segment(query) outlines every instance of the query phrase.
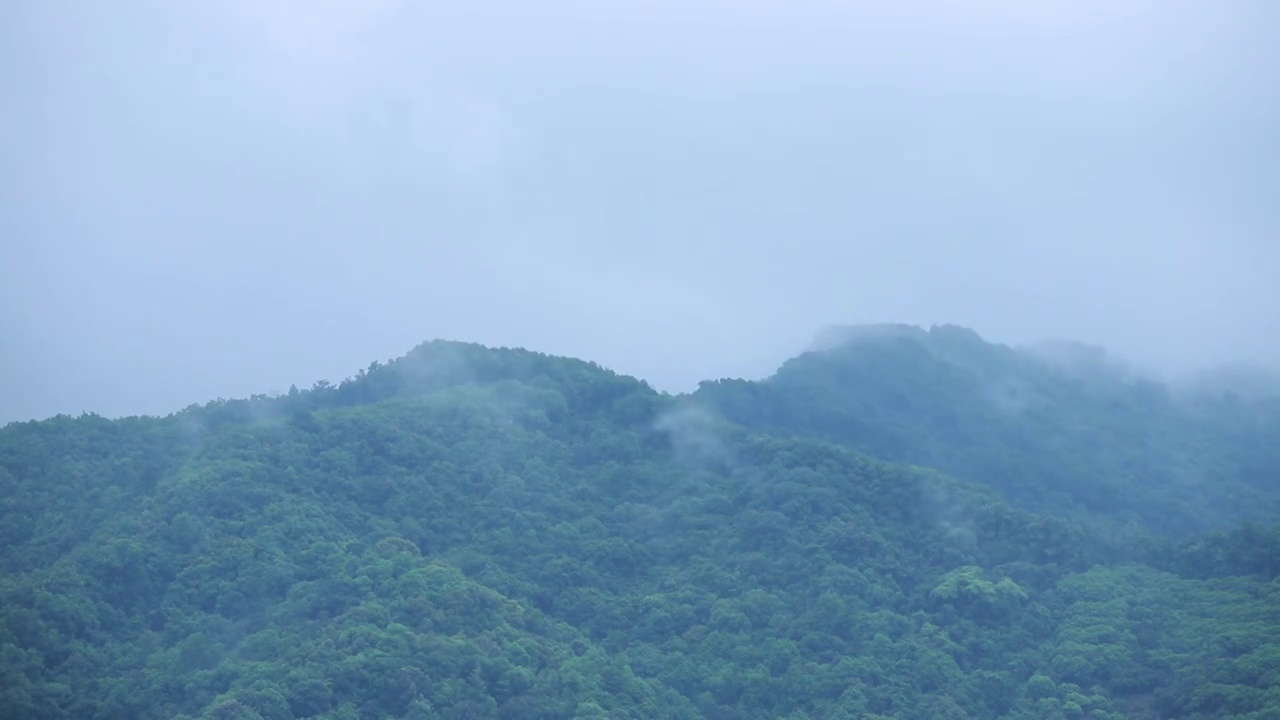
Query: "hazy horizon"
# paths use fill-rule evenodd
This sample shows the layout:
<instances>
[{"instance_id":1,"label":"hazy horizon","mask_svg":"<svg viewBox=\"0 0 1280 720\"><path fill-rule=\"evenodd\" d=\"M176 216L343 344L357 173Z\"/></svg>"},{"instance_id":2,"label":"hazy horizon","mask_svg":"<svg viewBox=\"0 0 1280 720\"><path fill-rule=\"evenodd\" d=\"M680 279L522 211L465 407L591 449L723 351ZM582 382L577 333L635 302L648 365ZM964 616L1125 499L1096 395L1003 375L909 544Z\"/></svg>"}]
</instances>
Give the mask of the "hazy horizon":
<instances>
[{"instance_id":1,"label":"hazy horizon","mask_svg":"<svg viewBox=\"0 0 1280 720\"><path fill-rule=\"evenodd\" d=\"M1072 339L1047 337L1026 343L1005 343L982 335L985 342L1023 352L1040 353L1039 358L1053 360L1042 353L1068 351L1065 361L1076 362L1080 359L1069 351L1078 347L1103 351L1107 360L1116 363L1114 370L1138 373L1133 377L1167 383L1172 387L1207 380L1215 390L1235 389L1232 383L1236 380L1263 382L1269 395L1274 382L1280 378L1280 369L1263 365L1223 363L1193 367L1173 372L1137 363L1106 348ZM403 357L419 345L435 341L469 343L476 341L448 338L430 338L391 356L375 358L348 371L332 376L301 379L282 387L250 389L236 394L194 398L172 407L138 411L104 412L89 407L78 410L63 410L36 417L0 418L0 426L13 422L48 419L57 415L78 415L86 413L115 418L144 416L161 417L180 412L192 406L223 400L241 400L256 396L284 396L293 387L303 390L311 389L316 383L325 382L335 385L354 378L372 363L382 364ZM833 345L816 340L822 336L816 332L809 342L781 355L776 363L763 371L747 375L709 375L695 380L687 387L665 387L641 375L619 371L607 364L603 367L646 382L659 391L677 395L694 391L699 382L727 379L763 380L773 375L786 360L808 352L829 350ZM535 347L480 343L494 349L520 349L552 355L564 355ZM908 325L929 332L931 325L885 322L865 324L892 326ZM1243 378L1214 375L1220 371L1230 373L1244 373ZM594 358L569 355L577 359L598 362ZM1265 378L1258 377L1254 371L1265 372ZM948 322L934 325L955 325Z\"/></svg>"},{"instance_id":2,"label":"hazy horizon","mask_svg":"<svg viewBox=\"0 0 1280 720\"><path fill-rule=\"evenodd\" d=\"M0 44L3 260L0 264L0 423L65 413L166 414L191 404L340 380L434 337L581 357L676 392L713 377L764 377L827 325L879 322L962 325L1005 345L1062 338L1105 347L1119 358L1172 373L1229 362L1280 367L1280 51L1270 38L1280 6L1260 0L1145 2L948 3L917 0L894 4L657 2L608 9L575 0L526 5L487 0L462 7L345 0L173 4L142 0L103 4L21 0L0 10Z\"/></svg>"}]
</instances>

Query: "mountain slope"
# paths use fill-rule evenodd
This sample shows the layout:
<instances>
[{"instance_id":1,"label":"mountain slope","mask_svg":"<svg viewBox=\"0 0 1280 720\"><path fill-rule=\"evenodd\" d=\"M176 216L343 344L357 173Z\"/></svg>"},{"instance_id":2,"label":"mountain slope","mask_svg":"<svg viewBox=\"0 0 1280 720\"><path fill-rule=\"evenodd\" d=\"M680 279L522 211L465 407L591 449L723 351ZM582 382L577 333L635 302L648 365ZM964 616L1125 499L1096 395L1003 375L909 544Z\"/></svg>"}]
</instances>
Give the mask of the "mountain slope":
<instances>
[{"instance_id":1,"label":"mountain slope","mask_svg":"<svg viewBox=\"0 0 1280 720\"><path fill-rule=\"evenodd\" d=\"M0 538L0 716L31 718L976 718L1259 717L1280 706L1272 660L1280 655L1274 532L1254 529L1186 545L1119 546L1075 523L1011 507L986 488L923 468L889 464L821 440L761 435L588 363L519 351L434 342L340 385L188 409L168 418L109 421L91 416L12 425L0 430Z\"/></svg>"},{"instance_id":2,"label":"mountain slope","mask_svg":"<svg viewBox=\"0 0 1280 720\"><path fill-rule=\"evenodd\" d=\"M1271 520L1280 512L1280 396L1245 402L1235 397L1184 397L1167 387L1120 368L1100 352L1081 346L1042 347L1021 351L984 342L975 332L947 325L926 330L904 326L871 326L828 331L818 349L790 360L765 382L726 380L703 383L694 397L699 404L758 431L828 439L886 459L928 466L996 488L1013 503L1037 511L1064 512L1115 528L1127 525L1177 535L1219 528L1244 520Z\"/></svg>"}]
</instances>

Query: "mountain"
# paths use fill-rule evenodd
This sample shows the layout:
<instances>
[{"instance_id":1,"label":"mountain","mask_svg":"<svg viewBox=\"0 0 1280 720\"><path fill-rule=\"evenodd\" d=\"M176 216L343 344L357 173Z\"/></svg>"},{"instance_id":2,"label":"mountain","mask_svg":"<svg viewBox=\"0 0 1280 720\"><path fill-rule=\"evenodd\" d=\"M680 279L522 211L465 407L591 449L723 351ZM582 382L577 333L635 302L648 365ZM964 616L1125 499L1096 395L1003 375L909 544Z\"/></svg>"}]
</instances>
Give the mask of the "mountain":
<instances>
[{"instance_id":1,"label":"mountain","mask_svg":"<svg viewBox=\"0 0 1280 720\"><path fill-rule=\"evenodd\" d=\"M1029 393L1067 392L1078 381L966 333L945 330L931 348L916 333L862 340L798 357L766 383L713 383L692 396L669 396L590 363L521 350L432 341L340 384L197 406L164 418L61 417L0 428L0 718L327 718L687 718L804 720L858 718L1274 718L1280 716L1280 534L1273 525L1242 524L1177 540L1158 533L1119 537L1085 521L1069 490L1029 503L1006 484L896 461L926 448L944 460L945 424L903 428L893 422L929 416L905 376L942 395L932 403L962 419L992 417L991 400L967 385L990 356L1018 370ZM1254 405L1177 409L1227 437L1265 414ZM851 397L883 420L877 451L837 431ZM883 376L884 396L867 391L822 394L817 379L861 377L873 367ZM1112 428L1140 412L1094 399L1077 419ZM972 439L998 445L995 424L966 429ZM1105 380L1117 397L1154 389ZM914 414L873 404L881 396L909 404ZM1234 481L1265 496L1265 481Z\"/></svg>"},{"instance_id":2,"label":"mountain","mask_svg":"<svg viewBox=\"0 0 1280 720\"><path fill-rule=\"evenodd\" d=\"M1189 374L1179 378L1178 388L1184 393L1202 396L1218 396L1227 400L1242 398L1248 400L1258 400L1280 396L1280 374L1263 367L1240 364L1227 364Z\"/></svg>"},{"instance_id":3,"label":"mountain","mask_svg":"<svg viewBox=\"0 0 1280 720\"><path fill-rule=\"evenodd\" d=\"M1134 528L1178 535L1224 528L1241 521L1274 519L1280 507L1280 395L1191 395L1147 377L1108 357L1104 350L1073 343L1051 343L1020 349L988 343L971 330L953 326L917 327L885 325L827 329L808 352L791 360L765 381L723 380L703 383L694 397L700 405L752 430L837 442L884 459L936 468L952 475L991 486L1016 505L1039 512L1064 513L1111 529Z\"/></svg>"}]
</instances>

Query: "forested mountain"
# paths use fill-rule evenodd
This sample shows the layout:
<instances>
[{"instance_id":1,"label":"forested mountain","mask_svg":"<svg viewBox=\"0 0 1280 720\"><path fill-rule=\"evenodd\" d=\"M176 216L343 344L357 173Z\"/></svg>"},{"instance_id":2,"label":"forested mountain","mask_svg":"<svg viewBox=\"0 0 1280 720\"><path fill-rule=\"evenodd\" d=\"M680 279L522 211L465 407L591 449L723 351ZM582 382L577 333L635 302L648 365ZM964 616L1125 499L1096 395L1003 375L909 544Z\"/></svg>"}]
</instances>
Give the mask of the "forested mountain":
<instances>
[{"instance_id":1,"label":"forested mountain","mask_svg":"<svg viewBox=\"0 0 1280 720\"><path fill-rule=\"evenodd\" d=\"M1097 348L1059 342L1021 349L986 343L974 331L949 325L930 328L882 325L829 329L815 349L787 362L766 381L727 380L703 383L696 395L700 403L734 422L759 431L831 440L888 460L924 465L998 489L1009 502L1034 511L1067 514L1111 532L1124 529L1179 535L1224 528L1241 521L1276 518L1280 502L1280 394L1264 394L1262 381L1254 379L1251 394L1184 392L1131 371Z\"/></svg>"},{"instance_id":2,"label":"forested mountain","mask_svg":"<svg viewBox=\"0 0 1280 720\"><path fill-rule=\"evenodd\" d=\"M1264 500L1275 497L1274 404L1227 399L1184 401L1142 382L1058 368L949 329L845 342L795 359L765 383L711 382L693 396L669 396L589 363L521 351L435 341L336 386L194 407L168 417L110 420L90 415L8 425L0 434L0 718L448 718L712 718L719 719L974 718L1280 718L1280 536ZM1122 517L1133 530L1117 534L1088 521L1091 513ZM1178 515L1166 523L1142 503Z\"/></svg>"}]
</instances>

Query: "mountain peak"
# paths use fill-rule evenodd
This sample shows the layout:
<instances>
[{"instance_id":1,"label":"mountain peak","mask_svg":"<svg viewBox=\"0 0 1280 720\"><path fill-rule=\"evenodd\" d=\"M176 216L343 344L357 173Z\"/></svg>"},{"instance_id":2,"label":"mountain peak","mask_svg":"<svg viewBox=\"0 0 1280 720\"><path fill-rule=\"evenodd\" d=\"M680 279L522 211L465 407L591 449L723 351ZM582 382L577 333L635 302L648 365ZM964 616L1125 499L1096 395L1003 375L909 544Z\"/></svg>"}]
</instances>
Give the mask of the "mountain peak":
<instances>
[{"instance_id":1,"label":"mountain peak","mask_svg":"<svg viewBox=\"0 0 1280 720\"><path fill-rule=\"evenodd\" d=\"M927 336L927 332L919 326L899 323L871 323L867 324L829 325L820 330L810 344L809 350L818 352L830 350L860 341L877 341L903 339L924 340Z\"/></svg>"},{"instance_id":2,"label":"mountain peak","mask_svg":"<svg viewBox=\"0 0 1280 720\"><path fill-rule=\"evenodd\" d=\"M857 342L910 339L925 343L940 341L950 344L988 345L987 341L976 331L964 326L953 324L933 324L927 330L921 326L903 323L869 323L863 324L829 325L819 331L810 345L810 351L824 351Z\"/></svg>"}]
</instances>

